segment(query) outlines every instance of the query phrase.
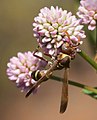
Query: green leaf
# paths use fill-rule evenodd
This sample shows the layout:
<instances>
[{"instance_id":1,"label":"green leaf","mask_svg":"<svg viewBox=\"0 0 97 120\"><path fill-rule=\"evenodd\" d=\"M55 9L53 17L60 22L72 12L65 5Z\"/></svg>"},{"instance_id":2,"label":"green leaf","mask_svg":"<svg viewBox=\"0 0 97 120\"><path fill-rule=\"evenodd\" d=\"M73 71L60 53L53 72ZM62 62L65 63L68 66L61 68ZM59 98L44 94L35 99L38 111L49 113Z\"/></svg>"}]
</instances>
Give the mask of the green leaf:
<instances>
[{"instance_id":1,"label":"green leaf","mask_svg":"<svg viewBox=\"0 0 97 120\"><path fill-rule=\"evenodd\" d=\"M87 89L88 88L84 88L82 91L83 93L95 99L97 99L97 93L95 91ZM95 90L97 90L97 87L92 88Z\"/></svg>"},{"instance_id":2,"label":"green leaf","mask_svg":"<svg viewBox=\"0 0 97 120\"><path fill-rule=\"evenodd\" d=\"M93 92L86 89L81 90L86 94L90 95L90 94L94 93Z\"/></svg>"}]
</instances>

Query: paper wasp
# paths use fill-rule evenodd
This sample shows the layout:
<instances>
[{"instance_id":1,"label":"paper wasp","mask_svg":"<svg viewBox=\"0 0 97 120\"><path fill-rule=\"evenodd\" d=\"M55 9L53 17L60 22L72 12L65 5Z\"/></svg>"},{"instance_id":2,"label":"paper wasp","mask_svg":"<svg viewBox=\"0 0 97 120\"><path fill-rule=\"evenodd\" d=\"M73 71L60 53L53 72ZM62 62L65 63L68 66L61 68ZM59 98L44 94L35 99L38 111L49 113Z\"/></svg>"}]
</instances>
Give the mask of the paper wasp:
<instances>
[{"instance_id":1,"label":"paper wasp","mask_svg":"<svg viewBox=\"0 0 97 120\"><path fill-rule=\"evenodd\" d=\"M60 109L60 113L64 113L67 107L68 99L68 73L67 73L70 63L71 59L72 59L69 55L70 53L74 53L73 52L75 48L76 47L72 47L68 46L68 42L67 44L66 42L68 49L63 49L65 44L65 42L62 47L62 50L58 56L57 54L57 56L53 62L53 63L50 68L46 71L46 73L41 72L43 71L36 71L32 72L32 75L36 77L34 79L38 81L30 88L31 89L27 92L26 97L27 97L31 94L34 89L38 87L38 85L39 85L43 82L49 79L52 74L52 72L56 70L60 70L64 68L64 78L62 88L61 102ZM70 38L68 32L66 32L66 34L68 38L69 40ZM44 58L39 57L40 59L45 60ZM38 56L34 54L37 58Z\"/></svg>"},{"instance_id":2,"label":"paper wasp","mask_svg":"<svg viewBox=\"0 0 97 120\"><path fill-rule=\"evenodd\" d=\"M27 97L31 94L34 89L38 87L38 85L39 85L43 82L49 79L52 74L52 72L56 70L60 70L64 68L65 68L64 73L64 79L62 87L61 103L60 108L60 113L62 113L66 110L68 101L68 82L67 69L69 68L70 58L68 55L64 54L63 54L59 56L58 60L55 60L52 66L48 69L46 73L44 73L41 71L36 71L32 72L32 75L36 77L33 79L37 80L37 84L36 82L27 93L26 96ZM64 58L61 57L65 56L64 57Z\"/></svg>"}]
</instances>

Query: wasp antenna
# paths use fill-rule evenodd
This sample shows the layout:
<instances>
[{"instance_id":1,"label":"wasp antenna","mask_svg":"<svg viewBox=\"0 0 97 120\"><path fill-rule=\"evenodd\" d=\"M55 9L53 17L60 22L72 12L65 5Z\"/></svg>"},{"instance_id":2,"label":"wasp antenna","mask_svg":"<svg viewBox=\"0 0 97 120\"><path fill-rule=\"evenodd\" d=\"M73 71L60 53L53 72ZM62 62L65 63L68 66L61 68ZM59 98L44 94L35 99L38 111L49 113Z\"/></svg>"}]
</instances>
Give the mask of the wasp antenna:
<instances>
[{"instance_id":1,"label":"wasp antenna","mask_svg":"<svg viewBox=\"0 0 97 120\"><path fill-rule=\"evenodd\" d=\"M70 40L70 36L68 32L66 30L62 31L65 32L65 33L69 40Z\"/></svg>"},{"instance_id":2,"label":"wasp antenna","mask_svg":"<svg viewBox=\"0 0 97 120\"><path fill-rule=\"evenodd\" d=\"M39 52L39 45L34 52L33 55L34 56L42 60L47 62L48 64L48 60L42 57L37 55L36 53Z\"/></svg>"}]
</instances>

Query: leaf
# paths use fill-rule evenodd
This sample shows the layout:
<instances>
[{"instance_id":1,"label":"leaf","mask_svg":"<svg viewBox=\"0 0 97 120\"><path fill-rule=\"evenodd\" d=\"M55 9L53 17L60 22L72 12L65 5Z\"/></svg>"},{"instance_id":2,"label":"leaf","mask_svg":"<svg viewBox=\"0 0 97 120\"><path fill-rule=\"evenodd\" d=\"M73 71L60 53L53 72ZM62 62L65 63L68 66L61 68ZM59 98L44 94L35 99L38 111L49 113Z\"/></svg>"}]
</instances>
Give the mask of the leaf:
<instances>
[{"instance_id":1,"label":"leaf","mask_svg":"<svg viewBox=\"0 0 97 120\"><path fill-rule=\"evenodd\" d=\"M82 90L83 93L95 99L97 99L97 93L96 93L91 90L89 90L85 88L85 89ZM95 90L97 90L97 87L94 87Z\"/></svg>"}]
</instances>

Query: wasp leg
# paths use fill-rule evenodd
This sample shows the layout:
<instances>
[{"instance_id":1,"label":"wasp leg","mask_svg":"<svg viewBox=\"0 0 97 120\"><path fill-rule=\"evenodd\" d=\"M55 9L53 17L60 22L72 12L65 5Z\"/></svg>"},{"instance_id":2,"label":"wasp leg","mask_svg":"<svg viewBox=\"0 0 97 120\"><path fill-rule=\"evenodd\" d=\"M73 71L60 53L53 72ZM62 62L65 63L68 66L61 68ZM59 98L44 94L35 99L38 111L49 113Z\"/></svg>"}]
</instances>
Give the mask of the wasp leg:
<instances>
[{"instance_id":1,"label":"wasp leg","mask_svg":"<svg viewBox=\"0 0 97 120\"><path fill-rule=\"evenodd\" d=\"M44 58L37 55L36 53L39 52L39 45L34 52L33 55L34 56L44 61L48 62L47 59Z\"/></svg>"}]
</instances>

